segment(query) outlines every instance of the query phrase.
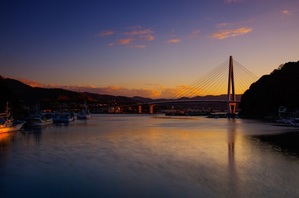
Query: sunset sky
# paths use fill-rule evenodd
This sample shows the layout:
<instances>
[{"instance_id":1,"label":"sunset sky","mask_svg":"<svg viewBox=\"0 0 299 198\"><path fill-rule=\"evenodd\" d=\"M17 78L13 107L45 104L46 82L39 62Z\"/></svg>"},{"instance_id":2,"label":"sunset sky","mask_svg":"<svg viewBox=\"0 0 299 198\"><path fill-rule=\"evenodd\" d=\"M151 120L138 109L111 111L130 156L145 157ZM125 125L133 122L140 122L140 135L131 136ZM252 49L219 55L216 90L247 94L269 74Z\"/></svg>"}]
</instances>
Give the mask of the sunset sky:
<instances>
[{"instance_id":1,"label":"sunset sky","mask_svg":"<svg viewBox=\"0 0 299 198\"><path fill-rule=\"evenodd\" d=\"M299 61L299 0L293 0L117 0L67 0L2 0L0 4L0 75L11 78L21 80L35 86L70 88L77 91L91 91L102 94L153 97L164 97L170 92L199 78L224 62L232 55L242 65L259 77L265 74L269 74L281 64L291 61Z\"/></svg>"}]
</instances>

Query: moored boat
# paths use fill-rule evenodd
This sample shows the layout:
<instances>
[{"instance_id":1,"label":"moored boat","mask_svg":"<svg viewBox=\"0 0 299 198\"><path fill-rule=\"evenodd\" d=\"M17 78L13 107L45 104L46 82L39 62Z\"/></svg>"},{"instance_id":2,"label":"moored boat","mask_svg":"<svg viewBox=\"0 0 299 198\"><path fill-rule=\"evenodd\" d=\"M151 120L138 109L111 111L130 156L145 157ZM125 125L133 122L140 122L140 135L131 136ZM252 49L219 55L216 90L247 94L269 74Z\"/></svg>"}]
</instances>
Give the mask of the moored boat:
<instances>
[{"instance_id":1,"label":"moored boat","mask_svg":"<svg viewBox=\"0 0 299 198\"><path fill-rule=\"evenodd\" d=\"M12 120L9 117L8 119L2 118L4 119L0 119L0 133L3 133L16 131L20 130L25 123L24 121L20 122L16 122Z\"/></svg>"},{"instance_id":2,"label":"moored boat","mask_svg":"<svg viewBox=\"0 0 299 198\"><path fill-rule=\"evenodd\" d=\"M25 123L26 122L21 122L14 125L10 126L5 127L7 126L2 127L4 126L1 125L0 128L0 133L3 133L16 131L20 130Z\"/></svg>"},{"instance_id":3,"label":"moored boat","mask_svg":"<svg viewBox=\"0 0 299 198\"><path fill-rule=\"evenodd\" d=\"M53 121L53 123L66 123L73 122L75 119L74 113L72 112L56 112L52 114L51 113L51 117Z\"/></svg>"},{"instance_id":4,"label":"moored boat","mask_svg":"<svg viewBox=\"0 0 299 198\"><path fill-rule=\"evenodd\" d=\"M10 114L8 106L8 102L7 104L5 113L1 113L0 116L0 133L4 133L9 132L16 131L20 130L25 123L24 121L15 121L11 115Z\"/></svg>"},{"instance_id":5,"label":"moored boat","mask_svg":"<svg viewBox=\"0 0 299 198\"><path fill-rule=\"evenodd\" d=\"M61 115L60 118L60 122L63 123L68 123L74 121L74 116L73 116L69 113L65 113Z\"/></svg>"},{"instance_id":6,"label":"moored boat","mask_svg":"<svg viewBox=\"0 0 299 198\"><path fill-rule=\"evenodd\" d=\"M295 127L299 127L299 117L294 117L290 119L290 124Z\"/></svg>"},{"instance_id":7,"label":"moored boat","mask_svg":"<svg viewBox=\"0 0 299 198\"><path fill-rule=\"evenodd\" d=\"M84 110L82 110L82 111L77 113L77 119L88 119L92 116L89 114L90 113Z\"/></svg>"},{"instance_id":8,"label":"moored boat","mask_svg":"<svg viewBox=\"0 0 299 198\"><path fill-rule=\"evenodd\" d=\"M51 118L46 117L38 114L34 115L31 115L31 116L28 121L28 126L33 127L43 126L52 124L53 123L53 119Z\"/></svg>"},{"instance_id":9,"label":"moored boat","mask_svg":"<svg viewBox=\"0 0 299 198\"><path fill-rule=\"evenodd\" d=\"M87 119L91 118L91 117L87 104L86 106L86 102L85 101L84 107L81 111L77 113L77 119Z\"/></svg>"},{"instance_id":10,"label":"moored boat","mask_svg":"<svg viewBox=\"0 0 299 198\"><path fill-rule=\"evenodd\" d=\"M60 123L60 113L53 113L51 116L51 117L53 121L53 123Z\"/></svg>"}]
</instances>

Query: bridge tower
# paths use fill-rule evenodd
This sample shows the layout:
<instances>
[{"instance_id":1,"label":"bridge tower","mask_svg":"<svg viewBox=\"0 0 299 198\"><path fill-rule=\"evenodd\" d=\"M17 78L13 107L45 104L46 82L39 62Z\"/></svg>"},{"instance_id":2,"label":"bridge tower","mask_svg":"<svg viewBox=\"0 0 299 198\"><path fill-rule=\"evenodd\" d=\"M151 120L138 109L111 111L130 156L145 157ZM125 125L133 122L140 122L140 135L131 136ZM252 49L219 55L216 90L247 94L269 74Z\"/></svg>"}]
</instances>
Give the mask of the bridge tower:
<instances>
[{"instance_id":1,"label":"bridge tower","mask_svg":"<svg viewBox=\"0 0 299 198\"><path fill-rule=\"evenodd\" d=\"M233 58L234 57L230 56L229 61L228 84L227 100L228 106L228 111L229 115L235 115L236 113L237 102L235 93L234 78L233 60Z\"/></svg>"}]
</instances>

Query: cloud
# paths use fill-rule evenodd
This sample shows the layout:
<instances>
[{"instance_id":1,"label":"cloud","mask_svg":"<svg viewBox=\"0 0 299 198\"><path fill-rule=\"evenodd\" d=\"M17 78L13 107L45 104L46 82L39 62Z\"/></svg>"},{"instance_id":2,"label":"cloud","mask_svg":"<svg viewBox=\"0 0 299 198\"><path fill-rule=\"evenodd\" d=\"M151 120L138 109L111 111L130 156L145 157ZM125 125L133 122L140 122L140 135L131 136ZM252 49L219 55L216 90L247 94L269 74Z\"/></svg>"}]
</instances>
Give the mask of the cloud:
<instances>
[{"instance_id":1,"label":"cloud","mask_svg":"<svg viewBox=\"0 0 299 198\"><path fill-rule=\"evenodd\" d=\"M222 23L220 23L216 25L217 28L221 28L226 27L231 24L224 22Z\"/></svg>"},{"instance_id":2,"label":"cloud","mask_svg":"<svg viewBox=\"0 0 299 198\"><path fill-rule=\"evenodd\" d=\"M149 42L155 40L154 32L153 30L148 28L144 28L141 26L134 26L130 27L127 27L128 31L116 32L115 32L111 30L107 30L103 31L96 36L98 37L102 37L114 35L114 41L111 42L111 39L110 42L106 45L110 47L120 45L127 46L125 47L140 48L138 49L145 48L147 45L144 43Z\"/></svg>"},{"instance_id":3,"label":"cloud","mask_svg":"<svg viewBox=\"0 0 299 198\"><path fill-rule=\"evenodd\" d=\"M284 15L291 15L292 14L291 11L287 10L283 10L280 12Z\"/></svg>"},{"instance_id":4,"label":"cloud","mask_svg":"<svg viewBox=\"0 0 299 198\"><path fill-rule=\"evenodd\" d=\"M252 28L242 27L241 28L226 30L221 30L217 32L210 35L211 38L222 39L224 39L230 37L234 37L244 35L251 32L252 30Z\"/></svg>"},{"instance_id":5,"label":"cloud","mask_svg":"<svg viewBox=\"0 0 299 198\"><path fill-rule=\"evenodd\" d=\"M24 83L33 87L50 88L60 88L77 92L87 92L99 94L105 94L117 96L125 96L129 97L138 96L146 97L155 99L160 98L172 98L182 91L182 88L186 88L187 87L183 85L174 87L175 88L166 88L160 85L156 84L147 84L144 86L150 86L150 88L140 88L138 89L134 88L130 89L122 87L117 86L113 86L99 87L92 85L80 86L82 85L75 85L63 86L52 84L43 84L39 82L25 79L16 79Z\"/></svg>"},{"instance_id":6,"label":"cloud","mask_svg":"<svg viewBox=\"0 0 299 198\"><path fill-rule=\"evenodd\" d=\"M124 34L133 36L138 35L145 35L152 34L153 32L152 30L148 29L143 29L142 27L138 26L139 27L134 27L132 31L128 32L125 32Z\"/></svg>"},{"instance_id":7,"label":"cloud","mask_svg":"<svg viewBox=\"0 0 299 198\"><path fill-rule=\"evenodd\" d=\"M224 3L229 4L234 3L238 3L244 1L242 0L224 0Z\"/></svg>"},{"instance_id":8,"label":"cloud","mask_svg":"<svg viewBox=\"0 0 299 198\"><path fill-rule=\"evenodd\" d=\"M114 31L110 30L107 30L103 31L96 35L98 37L110 36L115 34Z\"/></svg>"},{"instance_id":9,"label":"cloud","mask_svg":"<svg viewBox=\"0 0 299 198\"><path fill-rule=\"evenodd\" d=\"M32 87L44 87L45 85L37 81L34 81L26 79L20 78L21 79L16 79L19 81ZM10 77L5 77L8 78Z\"/></svg>"},{"instance_id":10,"label":"cloud","mask_svg":"<svg viewBox=\"0 0 299 198\"><path fill-rule=\"evenodd\" d=\"M189 38L197 38L199 36L200 30L198 29L194 30L193 30L191 34L190 36L189 34Z\"/></svg>"},{"instance_id":11,"label":"cloud","mask_svg":"<svg viewBox=\"0 0 299 198\"><path fill-rule=\"evenodd\" d=\"M155 37L153 35L149 34L148 35L144 35L144 36L140 38L144 39L143 38L149 41L151 41L155 39Z\"/></svg>"},{"instance_id":12,"label":"cloud","mask_svg":"<svg viewBox=\"0 0 299 198\"><path fill-rule=\"evenodd\" d=\"M123 45L128 45L132 43L134 39L135 38L122 38L124 39L119 39L117 42L118 44Z\"/></svg>"},{"instance_id":13,"label":"cloud","mask_svg":"<svg viewBox=\"0 0 299 198\"><path fill-rule=\"evenodd\" d=\"M134 38L136 39L134 40L138 39L150 41L154 40L155 38L153 34L154 32L150 29L145 29L140 26L137 26L129 28L133 30L130 30L132 31L126 32L124 34Z\"/></svg>"},{"instance_id":14,"label":"cloud","mask_svg":"<svg viewBox=\"0 0 299 198\"><path fill-rule=\"evenodd\" d=\"M169 43L178 43L182 40L181 39L175 38L174 39L170 39L165 42Z\"/></svg>"},{"instance_id":15,"label":"cloud","mask_svg":"<svg viewBox=\"0 0 299 198\"><path fill-rule=\"evenodd\" d=\"M131 97L138 96L150 98L171 98L175 95L176 91L175 87L174 89L168 88L164 88L160 87L155 89L148 89L144 88L136 89L135 88L131 89L115 86L100 87L80 86L70 86L66 87L62 87L69 90L77 91L80 90L80 92L87 92L100 94L104 94L118 96L124 96Z\"/></svg>"}]
</instances>

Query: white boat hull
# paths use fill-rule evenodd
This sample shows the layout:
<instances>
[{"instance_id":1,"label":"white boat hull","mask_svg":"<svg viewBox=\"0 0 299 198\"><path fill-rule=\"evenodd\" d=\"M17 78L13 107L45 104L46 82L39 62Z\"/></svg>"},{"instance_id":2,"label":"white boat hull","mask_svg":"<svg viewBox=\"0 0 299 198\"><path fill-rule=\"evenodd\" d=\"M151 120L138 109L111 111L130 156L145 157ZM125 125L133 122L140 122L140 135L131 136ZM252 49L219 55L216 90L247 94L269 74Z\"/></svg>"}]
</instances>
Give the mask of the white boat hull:
<instances>
[{"instance_id":1,"label":"white boat hull","mask_svg":"<svg viewBox=\"0 0 299 198\"><path fill-rule=\"evenodd\" d=\"M23 123L19 123L15 125L6 127L0 127L0 133L5 133L10 132L17 131L21 129L25 122L21 122Z\"/></svg>"},{"instance_id":2,"label":"white boat hull","mask_svg":"<svg viewBox=\"0 0 299 198\"><path fill-rule=\"evenodd\" d=\"M53 120L51 119L47 119L49 120L32 120L29 122L29 126L34 127L42 126L49 125L53 123Z\"/></svg>"}]
</instances>

